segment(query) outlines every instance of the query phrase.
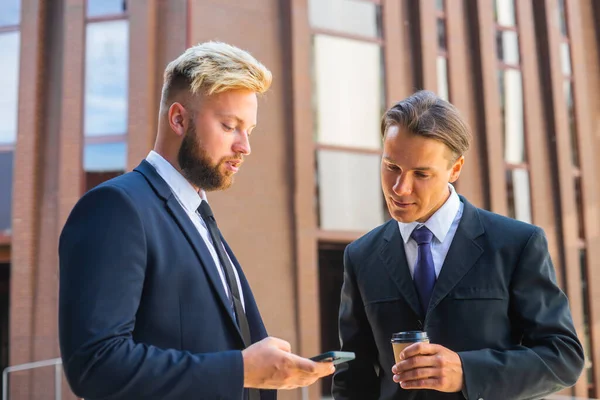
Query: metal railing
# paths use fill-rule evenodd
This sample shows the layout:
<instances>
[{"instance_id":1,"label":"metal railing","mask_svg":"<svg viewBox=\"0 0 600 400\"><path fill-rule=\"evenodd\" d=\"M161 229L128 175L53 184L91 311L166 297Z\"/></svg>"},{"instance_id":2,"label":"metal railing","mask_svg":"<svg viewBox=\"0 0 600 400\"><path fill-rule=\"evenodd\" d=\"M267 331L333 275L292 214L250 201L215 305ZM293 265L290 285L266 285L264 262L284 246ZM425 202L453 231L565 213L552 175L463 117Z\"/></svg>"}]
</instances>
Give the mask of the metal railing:
<instances>
[{"instance_id":1,"label":"metal railing","mask_svg":"<svg viewBox=\"0 0 600 400\"><path fill-rule=\"evenodd\" d=\"M47 360L28 363L8 367L3 370L2 377L2 400L8 400L8 373L15 372L50 366L54 366L55 372L54 371L55 391L55 400L61 400L62 394L62 362L61 358L56 358Z\"/></svg>"}]
</instances>

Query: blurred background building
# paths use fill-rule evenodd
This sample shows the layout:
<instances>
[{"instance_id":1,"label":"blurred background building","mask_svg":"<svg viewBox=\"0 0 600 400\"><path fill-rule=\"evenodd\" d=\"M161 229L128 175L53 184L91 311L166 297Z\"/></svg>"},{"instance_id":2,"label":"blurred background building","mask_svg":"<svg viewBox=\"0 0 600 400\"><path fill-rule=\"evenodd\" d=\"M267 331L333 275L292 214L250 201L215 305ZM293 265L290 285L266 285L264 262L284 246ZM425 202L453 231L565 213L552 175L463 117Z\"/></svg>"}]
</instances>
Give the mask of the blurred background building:
<instances>
[{"instance_id":1,"label":"blurred background building","mask_svg":"<svg viewBox=\"0 0 600 400\"><path fill-rule=\"evenodd\" d=\"M600 160L600 1L591 0L0 0L0 365L4 367L57 357L57 237L73 205L87 189L134 168L153 146L163 68L189 45L208 40L222 40L249 50L274 72L273 88L260 101L258 128L252 138L253 152L230 191L209 194L223 232L245 268L270 333L291 342L293 350L307 357L338 347L337 312L342 275L342 253L346 244L388 219L379 184L380 116L388 106L422 88L433 90L459 107L473 129L474 141L456 189L474 204L545 228L559 283L570 299L575 325L586 349L587 367L576 386L562 394L600 398ZM10 399L52 399L55 385L51 370L10 373ZM281 394L282 399L318 399L329 392L329 379L322 385ZM63 386L64 397L72 397Z\"/></svg>"}]
</instances>

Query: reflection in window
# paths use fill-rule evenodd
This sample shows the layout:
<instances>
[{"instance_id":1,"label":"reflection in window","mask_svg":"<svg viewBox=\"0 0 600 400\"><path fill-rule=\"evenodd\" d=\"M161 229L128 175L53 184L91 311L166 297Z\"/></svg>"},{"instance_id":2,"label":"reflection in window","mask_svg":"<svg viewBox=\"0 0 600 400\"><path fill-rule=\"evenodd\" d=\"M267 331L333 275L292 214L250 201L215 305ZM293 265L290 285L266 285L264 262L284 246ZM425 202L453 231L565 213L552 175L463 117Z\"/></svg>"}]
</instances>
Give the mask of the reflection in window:
<instances>
[{"instance_id":1,"label":"reflection in window","mask_svg":"<svg viewBox=\"0 0 600 400\"><path fill-rule=\"evenodd\" d=\"M499 70L499 74L502 114L502 120L504 143L504 153L506 162L516 164L526 162L525 151L524 128L523 101L521 73L519 70L508 69L504 70Z\"/></svg>"},{"instance_id":2,"label":"reflection in window","mask_svg":"<svg viewBox=\"0 0 600 400\"><path fill-rule=\"evenodd\" d=\"M379 127L384 105L381 47L376 44L316 34L314 38L314 70L315 118L317 139L317 143L378 149L382 146Z\"/></svg>"},{"instance_id":3,"label":"reflection in window","mask_svg":"<svg viewBox=\"0 0 600 400\"><path fill-rule=\"evenodd\" d=\"M105 22L89 23L87 27L86 40L85 107L85 136L99 135L122 134L126 132L127 126L128 48L128 22L124 20Z\"/></svg>"},{"instance_id":4,"label":"reflection in window","mask_svg":"<svg viewBox=\"0 0 600 400\"><path fill-rule=\"evenodd\" d=\"M381 37L380 16L380 6L375 4L360 0L309 0L309 19L312 27L375 38Z\"/></svg>"},{"instance_id":5,"label":"reflection in window","mask_svg":"<svg viewBox=\"0 0 600 400\"><path fill-rule=\"evenodd\" d=\"M127 9L127 0L87 0L87 17L94 17L110 15L123 14Z\"/></svg>"},{"instance_id":6,"label":"reflection in window","mask_svg":"<svg viewBox=\"0 0 600 400\"><path fill-rule=\"evenodd\" d=\"M576 124L574 112L573 95L573 89L572 84L570 80L565 80L563 83L567 109L568 115L569 131L571 143L572 160L573 166L579 167L578 143L577 136Z\"/></svg>"},{"instance_id":7,"label":"reflection in window","mask_svg":"<svg viewBox=\"0 0 600 400\"><path fill-rule=\"evenodd\" d=\"M495 0L495 11L496 21L499 25L506 26L515 26L516 24L514 0Z\"/></svg>"},{"instance_id":8,"label":"reflection in window","mask_svg":"<svg viewBox=\"0 0 600 400\"><path fill-rule=\"evenodd\" d=\"M378 177L380 172L380 156L376 154L360 154L335 151L317 150L320 224L321 229L367 231L384 222L384 202Z\"/></svg>"},{"instance_id":9,"label":"reflection in window","mask_svg":"<svg viewBox=\"0 0 600 400\"><path fill-rule=\"evenodd\" d=\"M447 63L447 59L442 56L437 56L437 73L438 95L439 97L447 101L449 100L448 89Z\"/></svg>"},{"instance_id":10,"label":"reflection in window","mask_svg":"<svg viewBox=\"0 0 600 400\"><path fill-rule=\"evenodd\" d=\"M570 47L568 43L563 42L562 44L561 42L561 59L562 73L567 76L571 75L571 66Z\"/></svg>"},{"instance_id":11,"label":"reflection in window","mask_svg":"<svg viewBox=\"0 0 600 400\"><path fill-rule=\"evenodd\" d=\"M439 11L444 11L444 0L436 0L436 9Z\"/></svg>"},{"instance_id":12,"label":"reflection in window","mask_svg":"<svg viewBox=\"0 0 600 400\"><path fill-rule=\"evenodd\" d=\"M565 1L563 0L558 0L558 17L561 34L564 36L567 36L567 29L566 18Z\"/></svg>"},{"instance_id":13,"label":"reflection in window","mask_svg":"<svg viewBox=\"0 0 600 400\"><path fill-rule=\"evenodd\" d=\"M0 144L11 144L15 142L17 132L18 106L19 58L20 33L17 31L14 32L0 33L0 49L2 49L2 60L0 63Z\"/></svg>"},{"instance_id":14,"label":"reflection in window","mask_svg":"<svg viewBox=\"0 0 600 400\"><path fill-rule=\"evenodd\" d=\"M497 56L499 60L506 64L511 65L519 65L519 54L518 37L516 32L512 31L508 31L498 30L496 34L497 46Z\"/></svg>"},{"instance_id":15,"label":"reflection in window","mask_svg":"<svg viewBox=\"0 0 600 400\"><path fill-rule=\"evenodd\" d=\"M126 143L122 142L118 142L116 143L86 144L84 151L84 170L91 172L96 172L119 171L125 169L127 148Z\"/></svg>"},{"instance_id":16,"label":"reflection in window","mask_svg":"<svg viewBox=\"0 0 600 400\"><path fill-rule=\"evenodd\" d=\"M437 22L437 30L438 44L438 48L441 52L446 50L446 31L445 20L438 17Z\"/></svg>"},{"instance_id":17,"label":"reflection in window","mask_svg":"<svg viewBox=\"0 0 600 400\"><path fill-rule=\"evenodd\" d=\"M11 214L12 192L13 170L13 154L12 150L7 152L0 152L0 229L0 235L9 235L11 228Z\"/></svg>"},{"instance_id":18,"label":"reflection in window","mask_svg":"<svg viewBox=\"0 0 600 400\"><path fill-rule=\"evenodd\" d=\"M10 26L19 25L20 21L21 7L21 0L0 0L0 26Z\"/></svg>"},{"instance_id":19,"label":"reflection in window","mask_svg":"<svg viewBox=\"0 0 600 400\"><path fill-rule=\"evenodd\" d=\"M529 172L525 169L510 169L506 171L508 205L508 216L528 223L532 222L531 213L531 202L530 193Z\"/></svg>"}]
</instances>

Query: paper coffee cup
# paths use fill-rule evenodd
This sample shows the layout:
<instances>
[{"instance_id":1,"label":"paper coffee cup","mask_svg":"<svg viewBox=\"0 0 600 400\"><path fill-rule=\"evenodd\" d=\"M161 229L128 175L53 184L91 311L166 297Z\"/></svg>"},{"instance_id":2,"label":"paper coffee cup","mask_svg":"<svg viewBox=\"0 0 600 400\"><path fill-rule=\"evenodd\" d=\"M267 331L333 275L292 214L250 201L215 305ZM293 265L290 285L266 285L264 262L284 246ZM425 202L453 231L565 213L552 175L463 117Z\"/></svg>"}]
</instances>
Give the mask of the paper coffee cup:
<instances>
[{"instance_id":1,"label":"paper coffee cup","mask_svg":"<svg viewBox=\"0 0 600 400\"><path fill-rule=\"evenodd\" d=\"M405 348L414 343L419 342L429 342L429 339L427 333L423 331L408 331L404 332L394 333L391 340L392 345L396 364L400 361L400 354Z\"/></svg>"}]
</instances>

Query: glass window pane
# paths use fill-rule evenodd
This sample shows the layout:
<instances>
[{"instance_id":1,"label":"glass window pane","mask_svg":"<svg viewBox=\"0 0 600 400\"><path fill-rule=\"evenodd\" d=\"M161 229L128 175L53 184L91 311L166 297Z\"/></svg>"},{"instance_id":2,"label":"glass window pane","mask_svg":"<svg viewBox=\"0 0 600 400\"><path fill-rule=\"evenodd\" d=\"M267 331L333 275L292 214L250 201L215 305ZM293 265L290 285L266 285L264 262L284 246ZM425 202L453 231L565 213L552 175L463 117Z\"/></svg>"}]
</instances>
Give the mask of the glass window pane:
<instances>
[{"instance_id":1,"label":"glass window pane","mask_svg":"<svg viewBox=\"0 0 600 400\"><path fill-rule=\"evenodd\" d=\"M0 49L2 49L2 60L0 63L0 144L14 143L16 138L17 131L18 107L18 94L20 50L20 32L9 32L0 34Z\"/></svg>"},{"instance_id":2,"label":"glass window pane","mask_svg":"<svg viewBox=\"0 0 600 400\"><path fill-rule=\"evenodd\" d=\"M442 11L444 11L444 0L436 0L436 6L437 10Z\"/></svg>"},{"instance_id":3,"label":"glass window pane","mask_svg":"<svg viewBox=\"0 0 600 400\"><path fill-rule=\"evenodd\" d=\"M526 161L525 149L524 132L523 101L521 73L517 70L508 69L500 71L500 87L503 111L504 153L506 162L516 164L521 163Z\"/></svg>"},{"instance_id":4,"label":"glass window pane","mask_svg":"<svg viewBox=\"0 0 600 400\"><path fill-rule=\"evenodd\" d=\"M499 60L506 64L513 65L519 65L519 50L518 37L516 32L512 31L502 31L498 30L496 35L497 41L497 55Z\"/></svg>"},{"instance_id":5,"label":"glass window pane","mask_svg":"<svg viewBox=\"0 0 600 400\"><path fill-rule=\"evenodd\" d=\"M515 14L514 0L495 0L495 5L496 21L499 25L506 26L515 26L516 23Z\"/></svg>"},{"instance_id":6,"label":"glass window pane","mask_svg":"<svg viewBox=\"0 0 600 400\"><path fill-rule=\"evenodd\" d=\"M120 14L124 13L127 9L127 0L87 0L87 17L95 17L99 16Z\"/></svg>"},{"instance_id":7,"label":"glass window pane","mask_svg":"<svg viewBox=\"0 0 600 400\"><path fill-rule=\"evenodd\" d=\"M447 101L449 100L448 93L448 88L447 65L447 59L442 56L437 56L437 77L438 93L439 97Z\"/></svg>"},{"instance_id":8,"label":"glass window pane","mask_svg":"<svg viewBox=\"0 0 600 400\"><path fill-rule=\"evenodd\" d=\"M558 17L561 34L566 37L568 36L567 28L566 15L565 4L564 0L558 0Z\"/></svg>"},{"instance_id":9,"label":"glass window pane","mask_svg":"<svg viewBox=\"0 0 600 400\"><path fill-rule=\"evenodd\" d=\"M438 46L439 50L445 51L447 49L446 42L446 31L445 20L443 19L438 18L437 21Z\"/></svg>"},{"instance_id":10,"label":"glass window pane","mask_svg":"<svg viewBox=\"0 0 600 400\"><path fill-rule=\"evenodd\" d=\"M85 135L89 136L98 135L124 134L127 129L128 63L128 22L124 20L105 22L87 24L86 51L85 98Z\"/></svg>"},{"instance_id":11,"label":"glass window pane","mask_svg":"<svg viewBox=\"0 0 600 400\"><path fill-rule=\"evenodd\" d=\"M563 42L562 44L561 42L561 59L562 71L564 75L569 76L571 75L571 64L570 47L568 43Z\"/></svg>"},{"instance_id":12,"label":"glass window pane","mask_svg":"<svg viewBox=\"0 0 600 400\"><path fill-rule=\"evenodd\" d=\"M88 172L100 172L123 171L126 167L127 145L123 142L113 143L89 144L84 146L84 170Z\"/></svg>"},{"instance_id":13,"label":"glass window pane","mask_svg":"<svg viewBox=\"0 0 600 400\"><path fill-rule=\"evenodd\" d=\"M573 87L570 80L565 80L563 83L566 103L568 115L569 131L571 143L571 148L572 162L575 167L579 167L578 142L576 122L574 113L573 96Z\"/></svg>"},{"instance_id":14,"label":"glass window pane","mask_svg":"<svg viewBox=\"0 0 600 400\"><path fill-rule=\"evenodd\" d=\"M13 151L4 152L0 152L0 234L9 235L11 230L11 216L13 169Z\"/></svg>"},{"instance_id":15,"label":"glass window pane","mask_svg":"<svg viewBox=\"0 0 600 400\"><path fill-rule=\"evenodd\" d=\"M20 24L21 4L21 0L0 0L0 26L7 26L18 25Z\"/></svg>"},{"instance_id":16,"label":"glass window pane","mask_svg":"<svg viewBox=\"0 0 600 400\"><path fill-rule=\"evenodd\" d=\"M319 143L377 149L381 148L380 121L384 106L383 95L383 82L381 48L376 44L320 35L315 35L314 40L314 51L315 119L317 139Z\"/></svg>"},{"instance_id":17,"label":"glass window pane","mask_svg":"<svg viewBox=\"0 0 600 400\"><path fill-rule=\"evenodd\" d=\"M583 195L582 190L586 190L582 188L581 177L577 177L576 176L574 186L575 184L576 208L578 219L578 238L585 239L585 226L583 204Z\"/></svg>"},{"instance_id":18,"label":"glass window pane","mask_svg":"<svg viewBox=\"0 0 600 400\"><path fill-rule=\"evenodd\" d=\"M381 37L380 18L380 9L378 5L364 1L358 0L309 0L309 17L310 23L313 28L329 29L341 32L375 38Z\"/></svg>"},{"instance_id":19,"label":"glass window pane","mask_svg":"<svg viewBox=\"0 0 600 400\"><path fill-rule=\"evenodd\" d=\"M317 151L320 223L321 229L367 231L384 222L384 203L380 183L380 156L375 154L362 154L324 150Z\"/></svg>"},{"instance_id":20,"label":"glass window pane","mask_svg":"<svg viewBox=\"0 0 600 400\"><path fill-rule=\"evenodd\" d=\"M525 169L516 169L512 170L507 170L507 189L509 213L509 217L530 223L532 222L531 213L531 204L529 178L529 172Z\"/></svg>"}]
</instances>

